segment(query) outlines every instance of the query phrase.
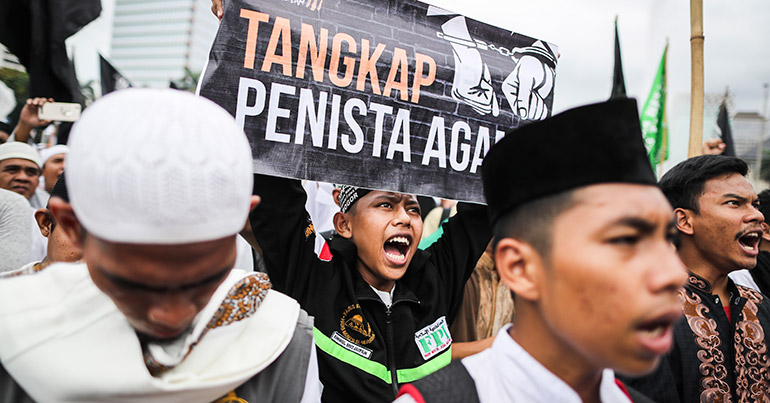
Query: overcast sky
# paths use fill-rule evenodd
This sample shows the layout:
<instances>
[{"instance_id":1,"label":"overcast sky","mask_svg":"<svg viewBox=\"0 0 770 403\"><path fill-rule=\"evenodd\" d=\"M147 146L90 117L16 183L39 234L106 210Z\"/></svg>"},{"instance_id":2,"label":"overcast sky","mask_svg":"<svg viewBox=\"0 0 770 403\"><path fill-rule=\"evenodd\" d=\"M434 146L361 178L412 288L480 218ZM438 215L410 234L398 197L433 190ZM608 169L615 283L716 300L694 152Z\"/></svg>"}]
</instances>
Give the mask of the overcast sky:
<instances>
[{"instance_id":1,"label":"overcast sky","mask_svg":"<svg viewBox=\"0 0 770 403\"><path fill-rule=\"evenodd\" d=\"M560 51L555 90L554 112L558 112L583 104L605 100L609 95L612 85L613 63L614 19L617 14L626 85L629 96L637 97L641 108L648 94L667 39L669 43L668 74L668 93L672 160L676 161L685 158L687 144L690 82L690 2L685 0L541 0L531 1L509 0L429 0L425 2L507 29L556 44ZM728 86L734 101L734 111L761 111L763 104L763 83L770 82L770 32L770 2L763 0L720 1L704 0L705 66L705 92L722 94ZM109 39L115 0L103 0L103 15L74 38L77 64L93 66L79 68L80 79L95 78L98 72L94 47L109 55ZM713 124L707 124L703 137L711 136Z\"/></svg>"},{"instance_id":2,"label":"overcast sky","mask_svg":"<svg viewBox=\"0 0 770 403\"><path fill-rule=\"evenodd\" d=\"M686 158L689 129L690 55L690 2L685 0L642 0L628 1L606 0L539 0L535 1L503 0L428 0L428 2L504 28L559 45L560 56L556 77L554 111L558 112L573 107L606 99L611 91L614 60L614 17L618 16L619 32L626 86L629 96L637 97L640 109L649 93L667 38L669 42L668 61L668 112L671 141L671 163ZM770 82L770 3L762 0L723 1L705 0L704 4L703 21L705 40L705 93L722 94L728 86L733 98L735 111L760 111L763 106L763 83ZM704 138L712 137L716 110L706 110Z\"/></svg>"}]
</instances>

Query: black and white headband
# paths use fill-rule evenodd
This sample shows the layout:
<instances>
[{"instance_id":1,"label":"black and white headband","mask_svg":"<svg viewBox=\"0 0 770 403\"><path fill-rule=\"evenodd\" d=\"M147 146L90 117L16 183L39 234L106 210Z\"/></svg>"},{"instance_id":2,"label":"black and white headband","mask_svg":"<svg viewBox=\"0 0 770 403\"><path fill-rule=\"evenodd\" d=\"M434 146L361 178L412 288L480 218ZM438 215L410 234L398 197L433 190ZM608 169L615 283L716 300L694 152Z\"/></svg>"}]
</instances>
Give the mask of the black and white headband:
<instances>
[{"instance_id":1,"label":"black and white headband","mask_svg":"<svg viewBox=\"0 0 770 403\"><path fill-rule=\"evenodd\" d=\"M342 213L347 213L352 205L359 199L369 193L371 190L353 186L347 185L341 185L340 188L340 193L338 197L339 205Z\"/></svg>"}]
</instances>

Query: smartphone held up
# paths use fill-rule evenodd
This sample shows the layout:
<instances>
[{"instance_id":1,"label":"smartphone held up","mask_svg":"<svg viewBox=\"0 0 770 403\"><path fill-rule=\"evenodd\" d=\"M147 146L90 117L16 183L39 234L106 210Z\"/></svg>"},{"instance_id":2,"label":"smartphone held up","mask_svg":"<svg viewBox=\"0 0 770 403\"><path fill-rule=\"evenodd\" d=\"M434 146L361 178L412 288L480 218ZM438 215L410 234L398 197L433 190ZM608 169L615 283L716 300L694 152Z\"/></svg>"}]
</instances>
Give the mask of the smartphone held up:
<instances>
[{"instance_id":1,"label":"smartphone held up","mask_svg":"<svg viewBox=\"0 0 770 403\"><path fill-rule=\"evenodd\" d=\"M74 122L80 117L81 109L81 105L77 103L53 102L47 102L38 109L38 118L41 120L45 120L65 122Z\"/></svg>"}]
</instances>

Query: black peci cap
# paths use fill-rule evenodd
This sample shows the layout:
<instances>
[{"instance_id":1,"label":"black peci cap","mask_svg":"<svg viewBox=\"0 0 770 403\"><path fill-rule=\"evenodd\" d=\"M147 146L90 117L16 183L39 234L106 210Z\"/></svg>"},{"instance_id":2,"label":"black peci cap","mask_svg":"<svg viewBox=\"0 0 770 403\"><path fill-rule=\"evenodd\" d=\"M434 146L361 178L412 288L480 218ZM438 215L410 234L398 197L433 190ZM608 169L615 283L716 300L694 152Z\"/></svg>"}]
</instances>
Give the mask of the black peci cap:
<instances>
[{"instance_id":1,"label":"black peci cap","mask_svg":"<svg viewBox=\"0 0 770 403\"><path fill-rule=\"evenodd\" d=\"M58 197L63 199L64 201L69 203L68 193L66 183L65 176L63 173L59 175L58 179L53 188L51 192L50 197Z\"/></svg>"},{"instance_id":2,"label":"black peci cap","mask_svg":"<svg viewBox=\"0 0 770 403\"><path fill-rule=\"evenodd\" d=\"M656 185L656 178L651 167L643 141L635 99L619 99L572 109L546 119L508 132L504 138L490 149L482 164L482 180L491 221L494 225L502 214L527 202L584 186L602 183L630 183Z\"/></svg>"}]
</instances>

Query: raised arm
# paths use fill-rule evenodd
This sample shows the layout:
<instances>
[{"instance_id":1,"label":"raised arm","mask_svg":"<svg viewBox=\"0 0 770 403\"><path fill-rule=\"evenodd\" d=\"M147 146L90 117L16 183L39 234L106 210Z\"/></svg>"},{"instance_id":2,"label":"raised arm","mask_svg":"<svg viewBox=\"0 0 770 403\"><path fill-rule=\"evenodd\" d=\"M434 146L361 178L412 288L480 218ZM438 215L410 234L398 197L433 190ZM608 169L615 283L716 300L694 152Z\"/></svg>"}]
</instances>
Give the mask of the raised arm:
<instances>
[{"instance_id":1,"label":"raised arm","mask_svg":"<svg viewBox=\"0 0 770 403\"><path fill-rule=\"evenodd\" d=\"M261 196L261 203L250 214L249 219L254 238L261 248L268 273L276 289L298 299L306 292L306 288L317 277L323 274L313 268L323 263L315 253L316 235L309 215L305 209L306 194L299 180L290 179L254 174L254 194Z\"/></svg>"}]
</instances>

